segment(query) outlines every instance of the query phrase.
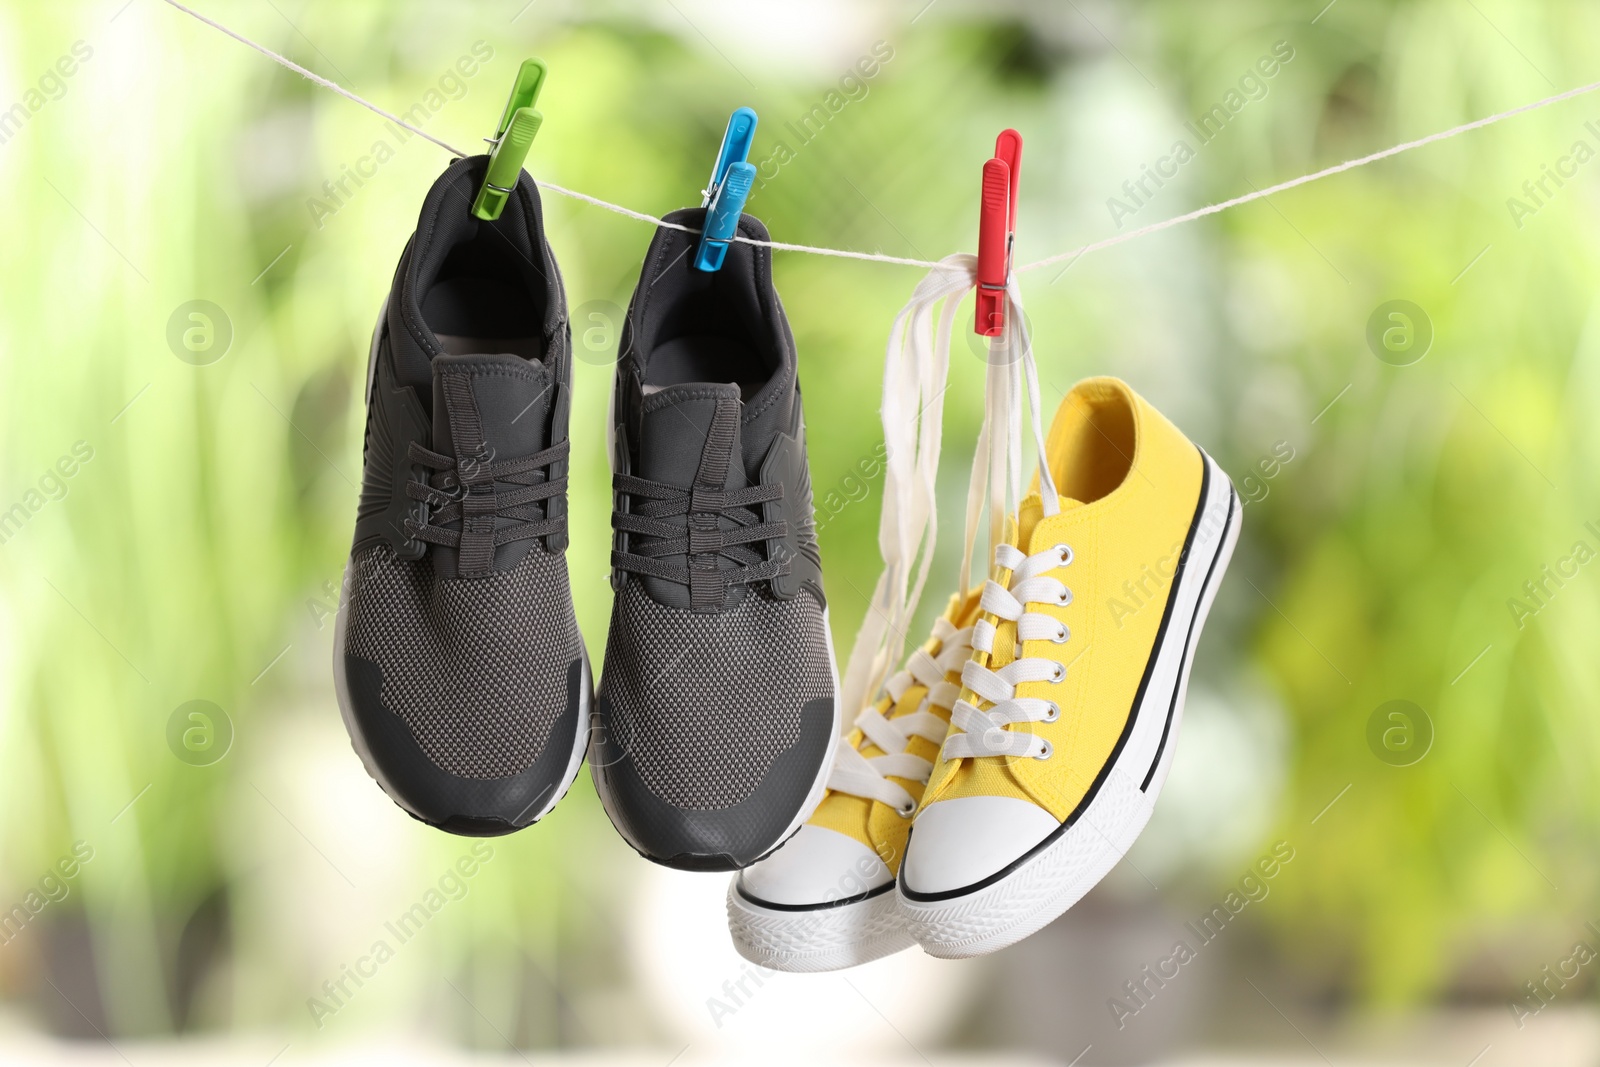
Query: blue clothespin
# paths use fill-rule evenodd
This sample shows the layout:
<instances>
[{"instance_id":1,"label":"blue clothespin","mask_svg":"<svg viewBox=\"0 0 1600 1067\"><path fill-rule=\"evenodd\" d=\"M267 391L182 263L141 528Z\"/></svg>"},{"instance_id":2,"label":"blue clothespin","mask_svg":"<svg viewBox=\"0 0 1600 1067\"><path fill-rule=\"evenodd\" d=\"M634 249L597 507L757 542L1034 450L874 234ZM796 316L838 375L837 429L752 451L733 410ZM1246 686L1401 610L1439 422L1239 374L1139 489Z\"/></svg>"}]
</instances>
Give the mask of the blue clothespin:
<instances>
[{"instance_id":1,"label":"blue clothespin","mask_svg":"<svg viewBox=\"0 0 1600 1067\"><path fill-rule=\"evenodd\" d=\"M725 133L709 186L704 192L703 207L708 208L694 263L696 269L713 273L721 268L758 170L747 161L758 120L756 113L748 107L741 107L732 114Z\"/></svg>"}]
</instances>

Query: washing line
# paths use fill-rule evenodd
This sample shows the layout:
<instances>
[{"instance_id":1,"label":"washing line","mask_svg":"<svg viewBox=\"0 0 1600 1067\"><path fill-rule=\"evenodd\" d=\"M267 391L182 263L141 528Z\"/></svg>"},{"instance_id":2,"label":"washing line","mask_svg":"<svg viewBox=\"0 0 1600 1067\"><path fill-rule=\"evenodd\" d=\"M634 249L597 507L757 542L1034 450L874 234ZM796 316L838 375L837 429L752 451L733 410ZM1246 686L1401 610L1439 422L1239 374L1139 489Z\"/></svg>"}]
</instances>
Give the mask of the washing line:
<instances>
[{"instance_id":1,"label":"washing line","mask_svg":"<svg viewBox=\"0 0 1600 1067\"><path fill-rule=\"evenodd\" d=\"M1012 273L1021 274L1097 252L1380 161L1600 90L1600 80L1443 130L1195 210L1015 267ZM251 48L285 68L369 110L457 156L465 159L465 152L257 42L175 0L163 2ZM736 234L734 241L778 250L932 269L940 268L940 262L777 241L759 240ZM541 189L648 224L695 234L698 230L545 181L536 182Z\"/></svg>"}]
</instances>

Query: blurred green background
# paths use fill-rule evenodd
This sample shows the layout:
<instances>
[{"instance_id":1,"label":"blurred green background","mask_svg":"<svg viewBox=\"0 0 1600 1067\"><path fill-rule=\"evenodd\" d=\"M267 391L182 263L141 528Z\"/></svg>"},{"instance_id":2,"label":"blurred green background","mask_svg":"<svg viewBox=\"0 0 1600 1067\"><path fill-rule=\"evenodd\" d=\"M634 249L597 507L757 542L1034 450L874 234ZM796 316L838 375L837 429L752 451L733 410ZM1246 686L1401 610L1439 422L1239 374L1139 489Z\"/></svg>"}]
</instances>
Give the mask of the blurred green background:
<instances>
[{"instance_id":1,"label":"blurred green background","mask_svg":"<svg viewBox=\"0 0 1600 1067\"><path fill-rule=\"evenodd\" d=\"M1055 926L998 957L950 966L906 955L846 976L774 979L728 1022L709 1009L739 967L720 925L721 879L649 869L615 837L585 776L550 820L505 840L464 884L440 879L473 845L412 823L365 776L340 727L330 679L331 633L359 477L366 340L424 193L448 156L155 0L0 1L0 376L0 912L0 1048L49 1063L58 1039L108 1043L127 1062L167 1062L148 1049L200 1041L217 1062L321 1062L375 1047L508 1057L592 1050L652 1063L736 1055L926 1059L998 1055L1121 1064L1256 1047L1308 1062L1382 1054L1492 1064L1600 1062L1593 992L1599 921L1600 587L1600 326L1595 317L1598 94L1023 278L1048 408L1081 376L1122 375L1219 460L1248 500L1242 543L1203 644L1176 768L1152 827L1116 874ZM523 55L549 61L533 175L653 214L696 203L730 110L756 107L762 180L749 205L780 240L930 259L975 246L979 167L1004 125L1026 138L1016 257L1028 261L1600 78L1600 8L1540 0L902 3L194 0L207 13L397 113L422 105L427 131L466 148L489 134ZM775 277L798 339L836 644L848 648L876 574L878 394L886 332L919 271L778 252ZM617 333L650 228L547 193L548 235L566 277L578 345L570 560L580 622L597 661L606 629L609 488L603 424ZM947 405L938 605L954 582L965 477L982 408L981 350L958 333ZM1277 845L1294 857L1182 974L1141 1001L1127 989ZM426 928L358 983L347 978L395 917L436 889L444 901Z\"/></svg>"}]
</instances>

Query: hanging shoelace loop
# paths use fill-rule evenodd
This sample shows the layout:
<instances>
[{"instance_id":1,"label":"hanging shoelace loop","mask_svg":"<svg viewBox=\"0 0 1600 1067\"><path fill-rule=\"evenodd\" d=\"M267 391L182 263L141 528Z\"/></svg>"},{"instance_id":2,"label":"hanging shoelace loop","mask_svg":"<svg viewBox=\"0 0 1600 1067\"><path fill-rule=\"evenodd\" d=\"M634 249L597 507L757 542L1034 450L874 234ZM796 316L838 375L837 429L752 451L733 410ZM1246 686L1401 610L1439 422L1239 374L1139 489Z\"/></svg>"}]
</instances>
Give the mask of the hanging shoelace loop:
<instances>
[{"instance_id":1,"label":"hanging shoelace loop","mask_svg":"<svg viewBox=\"0 0 1600 1067\"><path fill-rule=\"evenodd\" d=\"M937 532L936 483L942 433L943 398L948 385L950 341L958 304L976 282L976 256L956 254L947 257L923 278L891 327L885 361L881 413L885 436L885 476L878 542L884 565L848 661L843 683L845 708L864 709L873 703L908 643L906 635L931 567Z\"/></svg>"},{"instance_id":2,"label":"hanging shoelace loop","mask_svg":"<svg viewBox=\"0 0 1600 1067\"><path fill-rule=\"evenodd\" d=\"M885 365L882 414L887 450L878 542L884 565L849 659L843 687L847 707L864 708L873 701L907 644L907 634L931 567L937 532L936 484L941 446L943 398L949 386L950 346L955 313L962 297L976 285L977 257L960 253L947 257L920 282L891 328ZM1021 498L1025 460L1022 445L1023 397L1026 393L1033 425L1045 511L1053 515L1058 507L1053 479L1045 463L1037 368L1015 274L1007 278L1005 332L990 339L985 380L985 412L969 484L960 589L968 589L977 530L986 505L990 513L990 545L1001 543L1005 516L1013 513Z\"/></svg>"}]
</instances>

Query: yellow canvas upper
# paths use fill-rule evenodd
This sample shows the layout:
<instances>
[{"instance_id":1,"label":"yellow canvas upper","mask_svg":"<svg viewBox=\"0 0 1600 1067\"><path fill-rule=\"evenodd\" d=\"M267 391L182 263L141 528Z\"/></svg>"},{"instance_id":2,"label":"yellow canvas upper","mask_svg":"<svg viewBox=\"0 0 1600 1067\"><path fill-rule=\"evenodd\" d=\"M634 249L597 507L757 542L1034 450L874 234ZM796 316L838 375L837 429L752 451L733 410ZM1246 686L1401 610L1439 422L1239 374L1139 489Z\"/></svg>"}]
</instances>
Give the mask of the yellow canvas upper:
<instances>
[{"instance_id":1,"label":"yellow canvas upper","mask_svg":"<svg viewBox=\"0 0 1600 1067\"><path fill-rule=\"evenodd\" d=\"M1082 381L1063 400L1047 437L1047 460L1061 496L1061 513L1045 518L1036 475L1029 495L1007 527L1006 539L1029 556L1063 543L1073 550L1072 562L1049 573L1064 582L1074 595L1068 606L1030 605L1029 611L1053 616L1068 626L1071 638L1063 645L1044 640L1025 642L1020 655L1054 660L1068 666L1063 681L1019 684L1016 696L1054 700L1062 710L1058 721L1017 724L1009 729L1034 731L1054 747L1049 759L1000 756L937 761L921 807L946 798L980 795L1028 799L1065 822L1109 759L1126 723L1157 636L1180 556L1199 501L1204 466L1199 451L1174 426L1122 381L1104 376ZM984 615L999 627L992 654L974 652L976 662L997 669L1015 658L1015 624ZM999 571L993 577L1004 586L1010 575ZM970 691L963 691L962 700L978 702Z\"/></svg>"},{"instance_id":2,"label":"yellow canvas upper","mask_svg":"<svg viewBox=\"0 0 1600 1067\"><path fill-rule=\"evenodd\" d=\"M829 790L808 823L847 835L871 847L892 873L898 873L912 821L888 805L870 799ZM891 720L917 711L928 691L926 686L916 682L895 701L885 694L875 705L878 712ZM978 593L974 591L965 597L958 595L951 598L943 615L957 630L970 627L978 615ZM938 759L938 745L913 735L905 751L930 761ZM868 759L884 754L878 747L865 739L859 730L852 730L847 741ZM890 780L899 784L915 798L920 798L924 787L920 781L890 776ZM941 641L932 638L921 647L932 657L941 653ZM946 673L946 681L959 685L960 671ZM933 712L948 721L949 709L930 708Z\"/></svg>"}]
</instances>

